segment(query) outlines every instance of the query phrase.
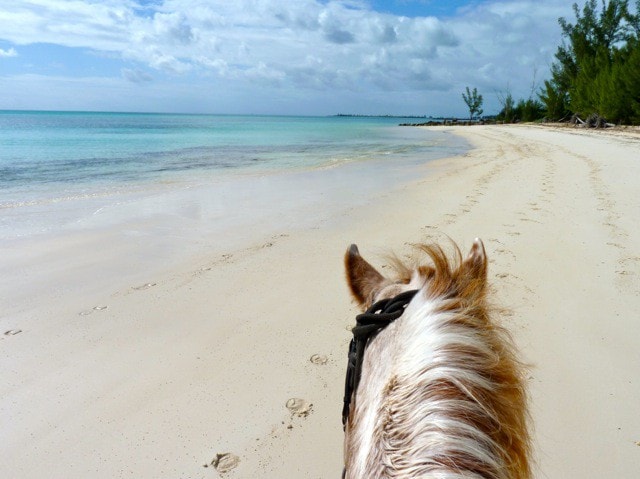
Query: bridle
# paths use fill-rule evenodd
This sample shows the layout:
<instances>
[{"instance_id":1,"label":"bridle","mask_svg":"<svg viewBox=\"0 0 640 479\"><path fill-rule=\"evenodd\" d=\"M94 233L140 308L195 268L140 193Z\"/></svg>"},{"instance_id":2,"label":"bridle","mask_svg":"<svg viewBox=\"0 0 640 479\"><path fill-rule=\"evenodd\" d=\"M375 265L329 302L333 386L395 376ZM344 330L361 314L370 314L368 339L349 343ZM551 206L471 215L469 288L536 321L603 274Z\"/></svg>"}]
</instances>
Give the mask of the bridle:
<instances>
[{"instance_id":1,"label":"bridle","mask_svg":"<svg viewBox=\"0 0 640 479\"><path fill-rule=\"evenodd\" d=\"M356 326L352 329L353 337L349 346L347 372L346 370L344 403L342 417L343 429L345 428L349 416L351 401L355 395L360 379L364 353L369 340L379 332L402 315L406 307L419 290L409 290L389 299L384 299L375 303L363 313L356 316Z\"/></svg>"}]
</instances>

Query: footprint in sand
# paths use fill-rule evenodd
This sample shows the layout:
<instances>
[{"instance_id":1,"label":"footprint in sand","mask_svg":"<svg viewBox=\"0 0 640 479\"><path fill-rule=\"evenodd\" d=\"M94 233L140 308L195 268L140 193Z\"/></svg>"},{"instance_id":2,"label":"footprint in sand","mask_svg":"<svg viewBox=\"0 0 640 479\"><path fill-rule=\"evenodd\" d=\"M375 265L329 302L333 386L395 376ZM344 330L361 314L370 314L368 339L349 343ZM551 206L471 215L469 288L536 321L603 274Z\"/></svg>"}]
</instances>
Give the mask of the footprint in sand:
<instances>
[{"instance_id":1,"label":"footprint in sand","mask_svg":"<svg viewBox=\"0 0 640 479\"><path fill-rule=\"evenodd\" d=\"M205 464L204 467L212 466L221 474L227 473L238 466L240 461L239 457L231 453L218 453L214 459L212 460L210 464Z\"/></svg>"},{"instance_id":2,"label":"footprint in sand","mask_svg":"<svg viewBox=\"0 0 640 479\"><path fill-rule=\"evenodd\" d=\"M100 306L95 306L95 307L89 310L85 310L80 312L79 315L84 316L90 315L91 314L95 311L102 311L107 309L109 307L105 305L98 305Z\"/></svg>"},{"instance_id":3,"label":"footprint in sand","mask_svg":"<svg viewBox=\"0 0 640 479\"><path fill-rule=\"evenodd\" d=\"M20 329L10 329L12 330L5 331L4 334L6 336L13 336L18 334L22 332L22 330Z\"/></svg>"},{"instance_id":4,"label":"footprint in sand","mask_svg":"<svg viewBox=\"0 0 640 479\"><path fill-rule=\"evenodd\" d=\"M324 365L328 362L328 358L324 355L315 354L310 357L310 362L317 365Z\"/></svg>"},{"instance_id":5,"label":"footprint in sand","mask_svg":"<svg viewBox=\"0 0 640 479\"><path fill-rule=\"evenodd\" d=\"M132 289L140 291L141 290L145 290L150 288L154 286L156 286L157 283L145 283L145 284L135 287Z\"/></svg>"},{"instance_id":6,"label":"footprint in sand","mask_svg":"<svg viewBox=\"0 0 640 479\"><path fill-rule=\"evenodd\" d=\"M312 408L313 404L303 399L299 398L290 398L286 404L287 409L291 412L292 416L302 417L306 417L312 412Z\"/></svg>"},{"instance_id":7,"label":"footprint in sand","mask_svg":"<svg viewBox=\"0 0 640 479\"><path fill-rule=\"evenodd\" d=\"M630 276L635 274L634 272L626 270L617 270L616 273L623 276Z\"/></svg>"}]
</instances>

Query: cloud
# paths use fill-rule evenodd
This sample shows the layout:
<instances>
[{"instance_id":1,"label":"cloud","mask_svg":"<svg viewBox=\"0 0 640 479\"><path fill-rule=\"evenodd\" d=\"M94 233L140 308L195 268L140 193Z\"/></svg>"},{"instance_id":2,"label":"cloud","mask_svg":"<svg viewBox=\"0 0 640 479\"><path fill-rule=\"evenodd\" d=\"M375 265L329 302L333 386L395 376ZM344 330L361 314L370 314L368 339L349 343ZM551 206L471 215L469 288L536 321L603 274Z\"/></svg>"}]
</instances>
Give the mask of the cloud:
<instances>
[{"instance_id":1,"label":"cloud","mask_svg":"<svg viewBox=\"0 0 640 479\"><path fill-rule=\"evenodd\" d=\"M286 76L284 72L268 67L264 62L260 62L257 66L247 69L245 73L248 78L252 80L263 80L270 83L278 83L285 79Z\"/></svg>"},{"instance_id":2,"label":"cloud","mask_svg":"<svg viewBox=\"0 0 640 479\"><path fill-rule=\"evenodd\" d=\"M370 37L375 43L384 44L395 43L398 39L398 27L394 25L390 21L379 18L374 18L369 22L368 29L368 33Z\"/></svg>"},{"instance_id":3,"label":"cloud","mask_svg":"<svg viewBox=\"0 0 640 479\"><path fill-rule=\"evenodd\" d=\"M10 48L6 50L2 49L0 49L0 58L3 57L17 57L18 55L17 51L13 48Z\"/></svg>"},{"instance_id":4,"label":"cloud","mask_svg":"<svg viewBox=\"0 0 640 479\"><path fill-rule=\"evenodd\" d=\"M135 83L146 83L152 81L153 77L149 74L139 69L135 69L123 68L121 71L122 76L129 81Z\"/></svg>"},{"instance_id":5,"label":"cloud","mask_svg":"<svg viewBox=\"0 0 640 479\"><path fill-rule=\"evenodd\" d=\"M149 69L159 72L154 81L163 76L220 81L220 92L232 87L250 92L262 88L280 88L283 93L308 98L317 93L319 99L328 91L363 92L379 98L379 93L392 92L423 95L431 93L444 103L449 93L450 102L459 102L459 91L467 84L485 91L485 102L491 101L486 93L511 86L516 96L529 93L534 71L539 79L545 77L560 39L557 17L572 15L570 2L559 0L491 0L472 2L453 16L411 18L374 11L366 0L160 0L151 3L138 0L77 1L40 0L36 2L6 2L0 13L0 39L15 45L51 43L71 47L80 47L121 59L120 75L131 83L150 82ZM0 51L0 56L14 56L15 48Z\"/></svg>"},{"instance_id":6,"label":"cloud","mask_svg":"<svg viewBox=\"0 0 640 479\"><path fill-rule=\"evenodd\" d=\"M183 13L171 13L167 14L163 13L157 13L154 15L153 26L155 31L160 38L164 38L170 42L175 42L179 44L186 45L190 44L194 39L194 34L192 29Z\"/></svg>"},{"instance_id":7,"label":"cloud","mask_svg":"<svg viewBox=\"0 0 640 479\"><path fill-rule=\"evenodd\" d=\"M190 62L184 62L170 54L158 51L156 51L147 58L148 65L154 68L165 72L180 75L192 70L192 66Z\"/></svg>"},{"instance_id":8,"label":"cloud","mask_svg":"<svg viewBox=\"0 0 640 479\"><path fill-rule=\"evenodd\" d=\"M561 16L571 15L571 6L562 2L550 0L532 0L506 1L502 0L484 3L449 22L450 28L463 40L455 50L457 58L448 61L459 69L459 83L474 83L486 89L514 88L516 96L526 96L530 93L531 83L549 75L549 67L561 38L557 19Z\"/></svg>"},{"instance_id":9,"label":"cloud","mask_svg":"<svg viewBox=\"0 0 640 479\"><path fill-rule=\"evenodd\" d=\"M90 3L86 1L62 2L55 0L41 0L37 2L5 2L0 13L0 37L15 44L22 45L37 43L50 43L73 47L89 47L109 51L119 50L124 44L131 28L136 26L137 18L128 0L118 0L102 3Z\"/></svg>"},{"instance_id":10,"label":"cloud","mask_svg":"<svg viewBox=\"0 0 640 479\"><path fill-rule=\"evenodd\" d=\"M318 22L323 32L324 38L328 40L329 42L339 44L353 43L355 40L354 34L346 29L340 17L329 10L325 10L319 15Z\"/></svg>"},{"instance_id":11,"label":"cloud","mask_svg":"<svg viewBox=\"0 0 640 479\"><path fill-rule=\"evenodd\" d=\"M130 0L113 0L99 4L80 1L71 3L41 0L37 7L15 2L0 15L0 37L16 44L49 42L72 47L82 47L119 54L123 59L172 74L183 74L194 70L254 81L260 77L267 81L292 79L301 82L300 70L310 66L304 64L310 52L322 59L326 83L332 75L326 75L327 64L355 82L366 67L366 59L379 53L377 48L392 45L395 49L389 61L398 64L436 56L438 48L455 44L452 31L436 19L409 19L375 12L362 2L303 0L293 2L281 0L237 1L167 0L145 8L146 15L140 15L140 6ZM314 88L319 82L309 80L307 87ZM388 63L379 65L384 69L393 66Z\"/></svg>"}]
</instances>

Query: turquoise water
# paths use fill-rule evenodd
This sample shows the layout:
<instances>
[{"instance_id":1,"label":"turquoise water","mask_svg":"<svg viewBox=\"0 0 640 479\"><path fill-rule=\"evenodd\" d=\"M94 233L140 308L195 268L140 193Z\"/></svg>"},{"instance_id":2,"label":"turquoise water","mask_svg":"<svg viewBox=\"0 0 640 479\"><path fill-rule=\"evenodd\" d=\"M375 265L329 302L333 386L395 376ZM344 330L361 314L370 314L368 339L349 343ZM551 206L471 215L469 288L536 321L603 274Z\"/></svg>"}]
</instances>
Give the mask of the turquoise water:
<instances>
[{"instance_id":1,"label":"turquoise water","mask_svg":"<svg viewBox=\"0 0 640 479\"><path fill-rule=\"evenodd\" d=\"M349 231L350 217L375 205L375 200L399 190L408 181L428 175L422 165L431 159L463 153L468 147L448 132L396 126L404 119L337 117L326 118L96 113L0 112L0 304L13 306L13 311L29 310L37 297L55 299L82 292L111 291L115 284L136 284L195 261L255 246L297 232L337 226ZM344 242L359 241L365 239L348 237ZM3 312L11 316L11 307Z\"/></svg>"},{"instance_id":2,"label":"turquoise water","mask_svg":"<svg viewBox=\"0 0 640 479\"><path fill-rule=\"evenodd\" d=\"M10 208L109 193L156 183L206 181L230 175L254 174L337 165L345 162L414 157L426 159L455 154L464 146L438 134L396 126L405 120L397 118L317 117L237 116L110 113L1 111L0 118L0 208Z\"/></svg>"}]
</instances>

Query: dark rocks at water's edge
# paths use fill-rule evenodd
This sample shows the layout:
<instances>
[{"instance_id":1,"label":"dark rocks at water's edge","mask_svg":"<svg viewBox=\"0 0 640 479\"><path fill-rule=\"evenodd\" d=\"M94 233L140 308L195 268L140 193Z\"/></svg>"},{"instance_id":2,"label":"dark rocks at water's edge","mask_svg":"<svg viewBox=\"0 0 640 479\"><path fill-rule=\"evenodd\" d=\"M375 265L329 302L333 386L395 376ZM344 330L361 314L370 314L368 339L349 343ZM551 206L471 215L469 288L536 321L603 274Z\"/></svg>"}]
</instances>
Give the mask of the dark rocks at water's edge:
<instances>
[{"instance_id":1,"label":"dark rocks at water's edge","mask_svg":"<svg viewBox=\"0 0 640 479\"><path fill-rule=\"evenodd\" d=\"M591 115L584 120L574 114L570 119L564 119L557 121L552 121L547 118L543 118L531 123L541 125L562 126L569 127L591 129L624 129L634 131L639 127L628 126L618 124L618 125L608 122L605 118L595 114ZM521 124L519 120L512 122L508 122L491 117L475 120L453 118L449 119L440 118L419 123L402 123L398 126L410 126L414 127L429 126L462 126L485 125L496 125Z\"/></svg>"},{"instance_id":2,"label":"dark rocks at water's edge","mask_svg":"<svg viewBox=\"0 0 640 479\"><path fill-rule=\"evenodd\" d=\"M398 126L464 126L477 125L494 124L497 122L494 120L462 120L453 118L455 119L444 119L436 121L432 120L427 122L417 123L402 123Z\"/></svg>"},{"instance_id":3,"label":"dark rocks at water's edge","mask_svg":"<svg viewBox=\"0 0 640 479\"><path fill-rule=\"evenodd\" d=\"M424 115L397 115L385 114L379 115L371 114L373 115L361 114L344 114L340 113L340 114L333 115L334 117L355 118L404 118L417 119L421 119L428 118Z\"/></svg>"},{"instance_id":4,"label":"dark rocks at water's edge","mask_svg":"<svg viewBox=\"0 0 640 479\"><path fill-rule=\"evenodd\" d=\"M402 123L398 125L400 126L440 126L444 124L442 122L428 121L429 122L417 123Z\"/></svg>"}]
</instances>

